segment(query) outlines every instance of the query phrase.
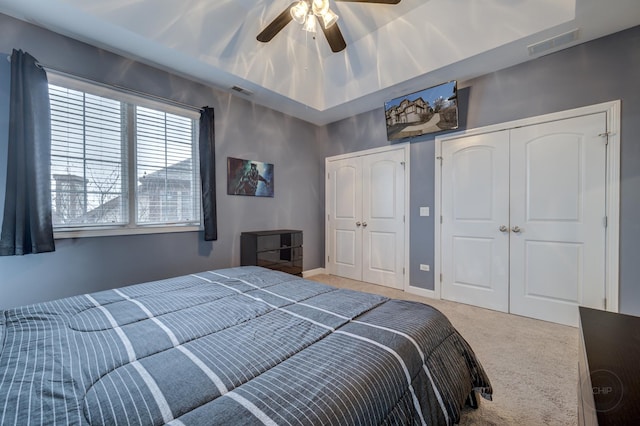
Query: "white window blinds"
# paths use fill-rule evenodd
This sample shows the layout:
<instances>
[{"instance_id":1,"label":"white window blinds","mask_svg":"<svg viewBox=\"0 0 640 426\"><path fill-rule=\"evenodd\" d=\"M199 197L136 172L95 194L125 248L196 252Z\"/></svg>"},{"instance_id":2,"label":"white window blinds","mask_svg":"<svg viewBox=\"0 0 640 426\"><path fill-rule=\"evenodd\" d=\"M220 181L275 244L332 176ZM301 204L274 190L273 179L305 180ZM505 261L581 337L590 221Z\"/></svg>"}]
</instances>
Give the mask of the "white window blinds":
<instances>
[{"instance_id":1,"label":"white window blinds","mask_svg":"<svg viewBox=\"0 0 640 426\"><path fill-rule=\"evenodd\" d=\"M136 107L136 114L137 202L137 223L188 223L196 221L199 210L198 195L199 191L198 180L194 166L193 123L191 119L143 107Z\"/></svg>"},{"instance_id":2,"label":"white window blinds","mask_svg":"<svg viewBox=\"0 0 640 426\"><path fill-rule=\"evenodd\" d=\"M56 86L50 85L52 148L51 154L53 225L60 226L122 224L127 223L128 200L125 170L127 162L127 152L123 147L123 135L125 131L123 121L123 105L118 101Z\"/></svg>"},{"instance_id":3,"label":"white window blinds","mask_svg":"<svg viewBox=\"0 0 640 426\"><path fill-rule=\"evenodd\" d=\"M102 229L107 228L145 229L172 226L200 226L200 194L196 123L193 112L189 111L182 115L174 105L164 109L145 98L137 99L134 95L117 93L112 97L108 89L99 86L91 93L92 86L84 81L75 86L71 81L70 88L50 83L52 146L51 170L52 201L54 230Z\"/></svg>"}]
</instances>

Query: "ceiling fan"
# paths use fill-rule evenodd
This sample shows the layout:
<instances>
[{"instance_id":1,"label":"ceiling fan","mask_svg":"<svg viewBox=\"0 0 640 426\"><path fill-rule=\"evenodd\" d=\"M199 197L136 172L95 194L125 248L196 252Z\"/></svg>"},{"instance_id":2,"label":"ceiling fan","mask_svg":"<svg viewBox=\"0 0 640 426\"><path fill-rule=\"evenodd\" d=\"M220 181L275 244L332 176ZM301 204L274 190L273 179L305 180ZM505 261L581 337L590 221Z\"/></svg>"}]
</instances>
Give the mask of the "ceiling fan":
<instances>
[{"instance_id":1,"label":"ceiling fan","mask_svg":"<svg viewBox=\"0 0 640 426\"><path fill-rule=\"evenodd\" d=\"M333 52L340 52L346 48L346 44L341 31L336 23L338 17L334 12L329 9L329 0L300 0L294 2L281 13L257 36L257 40L261 42L268 42L280 32L290 21L294 20L303 25L303 29L310 32L315 32L316 24L319 19L320 26ZM385 4L398 4L402 0L334 0L336 1L366 3Z\"/></svg>"}]
</instances>

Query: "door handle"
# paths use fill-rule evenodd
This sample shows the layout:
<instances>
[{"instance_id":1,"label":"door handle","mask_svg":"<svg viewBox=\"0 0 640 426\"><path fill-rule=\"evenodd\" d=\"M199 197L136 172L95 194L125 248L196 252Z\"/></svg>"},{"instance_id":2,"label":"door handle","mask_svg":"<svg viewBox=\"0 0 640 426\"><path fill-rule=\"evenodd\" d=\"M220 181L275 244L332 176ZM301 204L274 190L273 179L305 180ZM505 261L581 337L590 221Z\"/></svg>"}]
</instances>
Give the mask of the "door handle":
<instances>
[{"instance_id":1,"label":"door handle","mask_svg":"<svg viewBox=\"0 0 640 426\"><path fill-rule=\"evenodd\" d=\"M362 226L365 227L367 227L367 222L363 222Z\"/></svg>"},{"instance_id":2,"label":"door handle","mask_svg":"<svg viewBox=\"0 0 640 426\"><path fill-rule=\"evenodd\" d=\"M509 228L507 226L503 225L499 227L499 231L505 233L505 232L509 232Z\"/></svg>"},{"instance_id":3,"label":"door handle","mask_svg":"<svg viewBox=\"0 0 640 426\"><path fill-rule=\"evenodd\" d=\"M356 226L359 227L361 226L361 222L357 221L359 222L356 222Z\"/></svg>"},{"instance_id":4,"label":"door handle","mask_svg":"<svg viewBox=\"0 0 640 426\"><path fill-rule=\"evenodd\" d=\"M519 229L519 226L515 226L511 228L511 231L515 233L520 233L522 231L520 227Z\"/></svg>"}]
</instances>

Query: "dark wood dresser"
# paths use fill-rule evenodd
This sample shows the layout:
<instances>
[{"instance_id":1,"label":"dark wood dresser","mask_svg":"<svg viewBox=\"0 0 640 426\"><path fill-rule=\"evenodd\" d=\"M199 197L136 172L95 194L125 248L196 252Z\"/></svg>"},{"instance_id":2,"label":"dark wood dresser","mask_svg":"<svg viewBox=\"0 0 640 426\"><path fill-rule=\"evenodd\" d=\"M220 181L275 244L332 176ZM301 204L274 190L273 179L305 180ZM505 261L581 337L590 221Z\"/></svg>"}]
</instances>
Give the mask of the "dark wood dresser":
<instances>
[{"instance_id":1,"label":"dark wood dresser","mask_svg":"<svg viewBox=\"0 0 640 426\"><path fill-rule=\"evenodd\" d=\"M583 425L640 425L640 317L620 314L580 307L579 383L578 388L578 424Z\"/></svg>"},{"instance_id":2,"label":"dark wood dresser","mask_svg":"<svg viewBox=\"0 0 640 426\"><path fill-rule=\"evenodd\" d=\"M301 230L280 229L276 230L270 230L247 232L241 232L241 266L249 265L260 266L300 276L302 276L303 258L303 234Z\"/></svg>"}]
</instances>

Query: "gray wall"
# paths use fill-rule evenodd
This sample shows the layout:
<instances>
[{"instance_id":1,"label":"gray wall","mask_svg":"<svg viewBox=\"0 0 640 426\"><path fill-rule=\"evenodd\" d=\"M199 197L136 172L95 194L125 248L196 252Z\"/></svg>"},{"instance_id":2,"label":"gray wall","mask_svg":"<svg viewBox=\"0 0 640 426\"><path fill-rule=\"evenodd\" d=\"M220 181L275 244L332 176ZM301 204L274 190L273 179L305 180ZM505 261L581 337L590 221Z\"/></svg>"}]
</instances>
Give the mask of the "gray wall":
<instances>
[{"instance_id":1,"label":"gray wall","mask_svg":"<svg viewBox=\"0 0 640 426\"><path fill-rule=\"evenodd\" d=\"M622 99L621 134L620 297L620 312L640 315L640 206L640 26L625 31L468 81L458 82L461 113L461 129L475 128L618 99ZM434 152L434 135L411 141L411 284L423 288L434 289L434 275L417 270L419 263L433 263L433 219L417 217L419 206L433 206ZM329 125L322 136L328 149L326 155L335 155L353 151L388 145L383 127L383 109L379 109Z\"/></svg>"},{"instance_id":2,"label":"gray wall","mask_svg":"<svg viewBox=\"0 0 640 426\"><path fill-rule=\"evenodd\" d=\"M323 193L320 189L323 182L324 160L316 142L318 127L199 84L53 33L0 14L0 52L10 53L13 48L23 49L47 66L98 81L122 86L196 106L210 106L215 108L219 239L215 242L205 242L199 232L57 240L55 253L0 258L0 309L24 304L221 267L238 266L240 232L247 230L286 228L302 229L304 233L304 270L324 267ZM226 160L228 156L274 163L275 198L231 196L226 194ZM0 104L0 134L7 134L7 122L2 100ZM8 81L5 71L5 58L0 56L0 83ZM0 187L5 188L6 165L0 169Z\"/></svg>"}]
</instances>

